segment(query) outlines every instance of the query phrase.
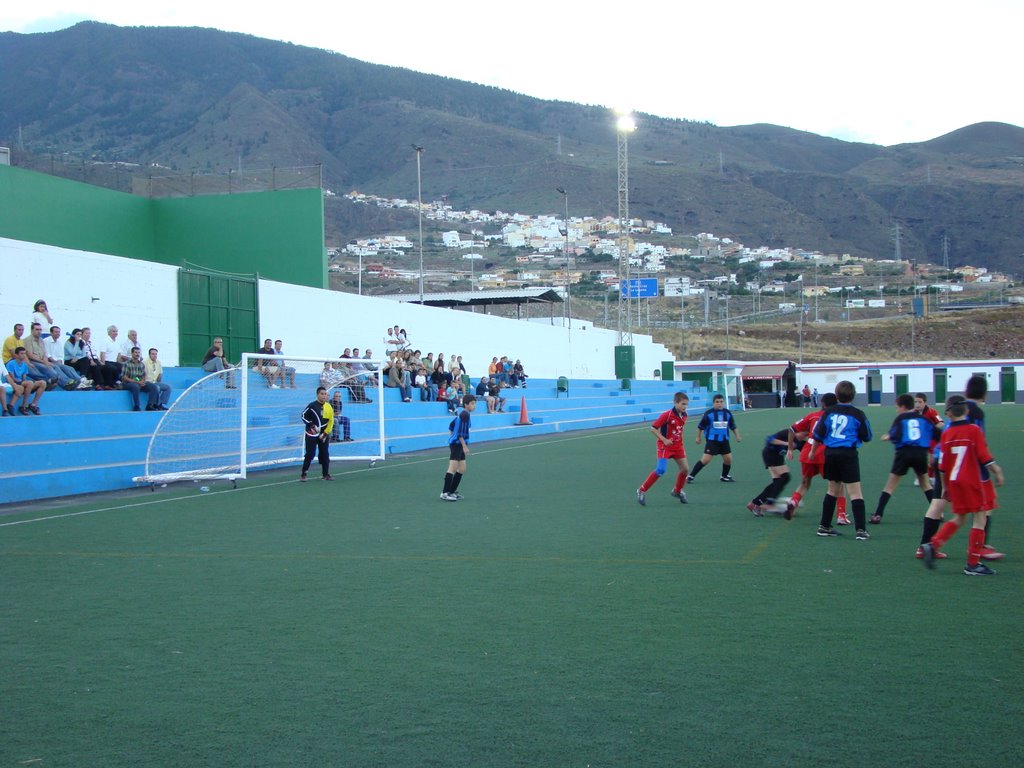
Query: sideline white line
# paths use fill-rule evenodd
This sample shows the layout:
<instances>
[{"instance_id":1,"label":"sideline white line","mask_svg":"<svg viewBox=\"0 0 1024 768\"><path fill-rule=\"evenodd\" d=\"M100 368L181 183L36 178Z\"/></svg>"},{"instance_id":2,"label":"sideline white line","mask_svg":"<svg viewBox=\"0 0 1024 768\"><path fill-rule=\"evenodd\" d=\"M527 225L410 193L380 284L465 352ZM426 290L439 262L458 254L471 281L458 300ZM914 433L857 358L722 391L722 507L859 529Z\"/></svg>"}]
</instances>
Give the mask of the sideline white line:
<instances>
[{"instance_id":1,"label":"sideline white line","mask_svg":"<svg viewBox=\"0 0 1024 768\"><path fill-rule=\"evenodd\" d=\"M225 494L257 490L297 483L293 477L285 480L263 483L193 495L184 495L123 504L118 505L25 519L0 523L0 528L62 519L105 512L118 511L173 502L182 502L213 497ZM639 425L624 429L610 429L584 435L569 436L557 439L545 439L500 447L471 452L473 456L485 455L509 451L620 434L638 429ZM439 462L438 456L397 463L384 461L378 466L346 470L338 474L342 476L392 468L396 469L431 462Z\"/></svg>"}]
</instances>

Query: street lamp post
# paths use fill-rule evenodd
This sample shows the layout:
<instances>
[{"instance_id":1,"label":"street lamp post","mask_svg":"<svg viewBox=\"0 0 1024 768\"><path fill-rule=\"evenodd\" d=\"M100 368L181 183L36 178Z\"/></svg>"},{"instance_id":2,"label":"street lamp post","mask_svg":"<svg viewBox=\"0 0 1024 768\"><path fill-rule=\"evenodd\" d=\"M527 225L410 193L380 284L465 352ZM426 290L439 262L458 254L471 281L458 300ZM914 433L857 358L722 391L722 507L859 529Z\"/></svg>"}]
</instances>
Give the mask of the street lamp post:
<instances>
[{"instance_id":1,"label":"street lamp post","mask_svg":"<svg viewBox=\"0 0 1024 768\"><path fill-rule=\"evenodd\" d=\"M569 225L568 202L567 191L560 186L555 189L560 193L563 198L564 206L564 231L565 237L564 241L565 275L566 307L565 312L568 323L568 327L571 329L572 318L571 303L571 293L569 272L570 268L569 245Z\"/></svg>"},{"instance_id":2,"label":"street lamp post","mask_svg":"<svg viewBox=\"0 0 1024 768\"><path fill-rule=\"evenodd\" d=\"M417 175L417 190L418 212L419 238L419 301L422 306L424 299L424 270L423 247L422 203L421 170L421 157L424 147L412 143L412 147L416 153Z\"/></svg>"}]
</instances>

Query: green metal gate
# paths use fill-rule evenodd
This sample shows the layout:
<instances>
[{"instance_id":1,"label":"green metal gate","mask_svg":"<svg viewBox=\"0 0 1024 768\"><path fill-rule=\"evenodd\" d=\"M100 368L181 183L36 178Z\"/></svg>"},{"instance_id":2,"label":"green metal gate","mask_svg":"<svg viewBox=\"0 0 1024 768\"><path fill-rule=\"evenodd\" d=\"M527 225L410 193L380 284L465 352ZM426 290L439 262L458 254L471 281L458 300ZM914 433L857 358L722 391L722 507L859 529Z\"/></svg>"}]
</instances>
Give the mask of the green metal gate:
<instances>
[{"instance_id":1,"label":"green metal gate","mask_svg":"<svg viewBox=\"0 0 1024 768\"><path fill-rule=\"evenodd\" d=\"M258 277L254 275L236 275L186 268L179 270L179 306L180 364L186 366L199 366L213 339L219 336L224 340L225 359L237 362L243 352L254 351L261 345L257 338L259 325L258 290Z\"/></svg>"},{"instance_id":2,"label":"green metal gate","mask_svg":"<svg viewBox=\"0 0 1024 768\"><path fill-rule=\"evenodd\" d=\"M1001 403L1014 403L1016 400L1016 372L1014 367L1010 366L1005 366L1001 368L1000 379Z\"/></svg>"},{"instance_id":3,"label":"green metal gate","mask_svg":"<svg viewBox=\"0 0 1024 768\"><path fill-rule=\"evenodd\" d=\"M937 368L933 370L934 390L934 399L936 408L946 400L948 391L948 381L947 377L948 373L946 368Z\"/></svg>"}]
</instances>

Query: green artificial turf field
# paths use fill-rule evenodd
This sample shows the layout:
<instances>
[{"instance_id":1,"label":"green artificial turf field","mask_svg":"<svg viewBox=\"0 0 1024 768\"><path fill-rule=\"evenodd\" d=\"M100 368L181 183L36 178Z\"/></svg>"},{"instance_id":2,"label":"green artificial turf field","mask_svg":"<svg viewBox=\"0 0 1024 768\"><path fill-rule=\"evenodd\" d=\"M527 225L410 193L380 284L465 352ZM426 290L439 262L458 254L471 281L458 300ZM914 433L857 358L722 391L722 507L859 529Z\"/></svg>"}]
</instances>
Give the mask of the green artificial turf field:
<instances>
[{"instance_id":1,"label":"green artificial turf field","mask_svg":"<svg viewBox=\"0 0 1024 768\"><path fill-rule=\"evenodd\" d=\"M741 414L733 484L718 483L718 459L689 488L686 507L671 498L669 474L637 505L633 491L654 466L654 443L645 425L474 447L458 504L438 500L447 451L335 468L336 483L295 483L295 472L268 474L201 494L195 484L22 509L0 516L0 642L2 650L0 765L79 766L782 766L1016 766L1024 764L1024 655L1022 483L1024 408L988 406L988 440L1007 475L991 541L1009 554L991 578L962 575L967 536L963 531L946 546L951 557L929 572L914 557L926 503L906 478L868 542L815 536L823 486L813 487L797 519L754 518L743 506L768 480L759 458L764 436L801 416L799 409ZM892 447L877 440L861 452L868 512L872 512L891 460ZM876 435L888 428L894 409L868 409ZM685 432L691 461L697 457L692 421Z\"/></svg>"}]
</instances>

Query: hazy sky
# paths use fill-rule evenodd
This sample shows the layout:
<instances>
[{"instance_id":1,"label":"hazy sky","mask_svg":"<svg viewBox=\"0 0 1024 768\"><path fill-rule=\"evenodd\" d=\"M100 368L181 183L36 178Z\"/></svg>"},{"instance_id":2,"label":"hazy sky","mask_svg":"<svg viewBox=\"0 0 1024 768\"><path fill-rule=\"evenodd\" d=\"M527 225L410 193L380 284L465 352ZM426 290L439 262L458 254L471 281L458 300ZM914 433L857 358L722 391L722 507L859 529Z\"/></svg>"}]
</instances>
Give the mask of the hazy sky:
<instances>
[{"instance_id":1,"label":"hazy sky","mask_svg":"<svg viewBox=\"0 0 1024 768\"><path fill-rule=\"evenodd\" d=\"M293 0L283 4L224 3L216 1L36 0L1 4L0 31L48 32L88 19L125 26L202 26L331 50L362 60L506 88L536 97L633 109L662 116L707 121L723 126L764 122L846 139L887 145L927 140L972 123L994 120L1024 126L1024 99L1020 99L1021 37L1024 26L1024 0L980 0L953 3L946 0L862 0L858 3L799 0L725 0L715 3L634 1L615 4L521 0L511 3L456 0L371 2Z\"/></svg>"}]
</instances>

